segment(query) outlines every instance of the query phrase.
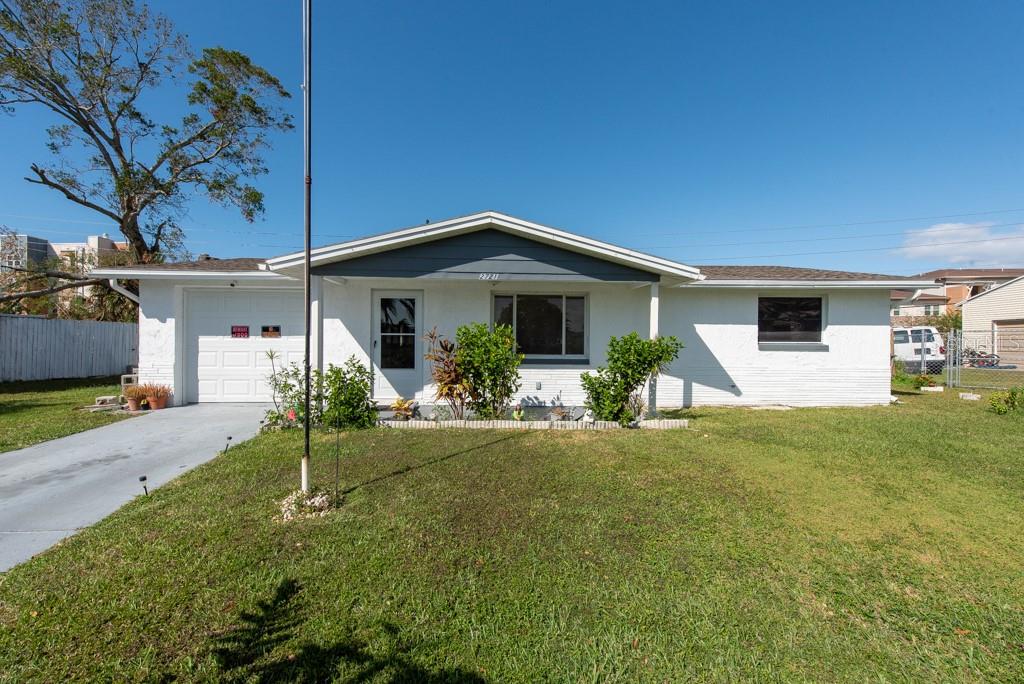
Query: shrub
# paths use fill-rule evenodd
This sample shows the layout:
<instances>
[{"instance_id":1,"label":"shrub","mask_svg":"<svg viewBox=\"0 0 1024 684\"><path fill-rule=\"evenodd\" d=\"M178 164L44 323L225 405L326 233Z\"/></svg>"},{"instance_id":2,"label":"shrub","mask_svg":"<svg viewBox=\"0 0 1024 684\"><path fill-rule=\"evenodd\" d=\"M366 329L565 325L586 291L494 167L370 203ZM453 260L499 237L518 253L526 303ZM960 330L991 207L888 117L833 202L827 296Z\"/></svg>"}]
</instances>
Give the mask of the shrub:
<instances>
[{"instance_id":1,"label":"shrub","mask_svg":"<svg viewBox=\"0 0 1024 684\"><path fill-rule=\"evenodd\" d=\"M660 337L653 340L641 338L635 331L620 338L612 337L609 342L607 353L607 366L598 368L596 373L582 373L581 380L587 398L585 404L593 413L596 419L612 421L626 424L639 415L635 412L642 409L643 399L637 394L647 380L665 369L678 355L683 346L674 336Z\"/></svg>"},{"instance_id":2,"label":"shrub","mask_svg":"<svg viewBox=\"0 0 1024 684\"><path fill-rule=\"evenodd\" d=\"M325 425L337 428L347 427L358 428L373 427L378 419L376 405L372 398L372 373L367 367L352 356L340 367L329 365L323 376L324 405L322 418Z\"/></svg>"},{"instance_id":3,"label":"shrub","mask_svg":"<svg viewBox=\"0 0 1024 684\"><path fill-rule=\"evenodd\" d=\"M497 325L493 330L481 322L458 327L456 334L457 348L455 352L456 364L467 386L470 406L478 417L486 419L500 418L509 410L513 396L521 385L518 368L524 356L518 352L513 330L510 326Z\"/></svg>"},{"instance_id":4,"label":"shrub","mask_svg":"<svg viewBox=\"0 0 1024 684\"><path fill-rule=\"evenodd\" d=\"M470 399L469 386L458 363L457 354L457 346L455 342L440 335L435 327L423 337L429 344L428 352L423 357L431 363L431 374L435 389L435 399L444 401L449 407L452 418L459 420L464 419L466 406Z\"/></svg>"},{"instance_id":5,"label":"shrub","mask_svg":"<svg viewBox=\"0 0 1024 684\"><path fill-rule=\"evenodd\" d=\"M923 374L919 374L911 379L911 383L916 389L920 389L923 387L932 387L937 386L935 382L930 376Z\"/></svg>"},{"instance_id":6,"label":"shrub","mask_svg":"<svg viewBox=\"0 0 1024 684\"><path fill-rule=\"evenodd\" d=\"M271 365L271 372L266 379L271 389L274 409L268 411L264 420L265 427L292 427L302 424L304 413L304 369L296 364L281 368L277 367L278 354L271 350L266 353ZM321 373L316 369L311 369L311 385L312 389L310 401L311 415L311 424L316 425L321 422L321 409L323 401L323 385Z\"/></svg>"},{"instance_id":7,"label":"shrub","mask_svg":"<svg viewBox=\"0 0 1024 684\"><path fill-rule=\"evenodd\" d=\"M1024 387L1019 387L993 393L989 398L989 408L997 414L1002 415L1015 411L1024 410Z\"/></svg>"},{"instance_id":8,"label":"shrub","mask_svg":"<svg viewBox=\"0 0 1024 684\"><path fill-rule=\"evenodd\" d=\"M412 418L415 410L415 400L399 397L389 406L393 413L394 418L400 420L408 420Z\"/></svg>"}]
</instances>

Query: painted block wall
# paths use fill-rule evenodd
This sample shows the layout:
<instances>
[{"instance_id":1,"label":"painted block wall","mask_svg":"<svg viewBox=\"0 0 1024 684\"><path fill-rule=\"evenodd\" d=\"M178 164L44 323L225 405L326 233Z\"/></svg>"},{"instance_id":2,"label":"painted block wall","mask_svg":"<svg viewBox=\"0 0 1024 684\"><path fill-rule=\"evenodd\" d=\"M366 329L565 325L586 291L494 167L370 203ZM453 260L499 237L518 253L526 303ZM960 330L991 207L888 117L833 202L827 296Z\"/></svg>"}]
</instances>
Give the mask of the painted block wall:
<instances>
[{"instance_id":1,"label":"painted block wall","mask_svg":"<svg viewBox=\"0 0 1024 684\"><path fill-rule=\"evenodd\" d=\"M760 405L838 405L883 404L889 402L889 294L883 290L792 291L786 293L827 296L827 324L823 340L826 350L763 349L757 342L757 295L779 295L777 291L661 287L660 329L662 334L678 336L686 346L668 374L659 379L658 394L660 407L709 404ZM322 363L342 364L352 354L365 363L370 361L373 289L423 290L423 323L451 337L459 324L475 321L490 322L491 292L552 292L552 286L540 284L494 285L484 282L416 282L421 287L409 288L409 281L350 279L341 284L322 282ZM586 293L589 298L588 336L590 365L523 366L523 384L517 400L578 405L583 402L579 373L602 364L608 337L634 331L647 334L650 287L615 284L565 286L565 293ZM175 385L175 355L184 348L176 338L176 314L182 281L144 280L140 287L139 356L140 381ZM422 363L424 389L414 398L428 404L434 398L426 363ZM176 398L183 396L183 388L175 387Z\"/></svg>"}]
</instances>

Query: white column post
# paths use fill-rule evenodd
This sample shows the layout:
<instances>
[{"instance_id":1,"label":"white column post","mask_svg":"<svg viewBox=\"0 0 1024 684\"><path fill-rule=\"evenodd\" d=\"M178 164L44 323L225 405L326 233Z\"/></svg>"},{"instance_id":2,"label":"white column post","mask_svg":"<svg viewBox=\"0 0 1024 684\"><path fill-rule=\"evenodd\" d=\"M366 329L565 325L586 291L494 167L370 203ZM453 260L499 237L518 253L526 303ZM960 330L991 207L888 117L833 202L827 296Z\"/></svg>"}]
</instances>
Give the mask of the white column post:
<instances>
[{"instance_id":1,"label":"white column post","mask_svg":"<svg viewBox=\"0 0 1024 684\"><path fill-rule=\"evenodd\" d=\"M652 340L658 337L659 333L659 283L656 281L651 283L650 290L649 336ZM657 376L656 374L651 377L648 386L648 417L655 417L657 414Z\"/></svg>"}]
</instances>

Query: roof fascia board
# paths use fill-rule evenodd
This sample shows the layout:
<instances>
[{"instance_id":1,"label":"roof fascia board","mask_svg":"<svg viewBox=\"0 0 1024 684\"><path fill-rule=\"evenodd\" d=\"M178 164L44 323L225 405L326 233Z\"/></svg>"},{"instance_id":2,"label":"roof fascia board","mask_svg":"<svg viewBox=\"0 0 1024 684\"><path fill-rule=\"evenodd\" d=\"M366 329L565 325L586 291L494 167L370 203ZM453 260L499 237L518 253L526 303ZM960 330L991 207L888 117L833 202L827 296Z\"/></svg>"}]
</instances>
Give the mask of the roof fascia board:
<instances>
[{"instance_id":1,"label":"roof fascia board","mask_svg":"<svg viewBox=\"0 0 1024 684\"><path fill-rule=\"evenodd\" d=\"M146 269L104 270L96 269L90 273L99 277L124 279L153 280L170 279L177 280L277 280L284 281L293 279L283 274L266 271L205 271L183 270L152 270Z\"/></svg>"}]
</instances>

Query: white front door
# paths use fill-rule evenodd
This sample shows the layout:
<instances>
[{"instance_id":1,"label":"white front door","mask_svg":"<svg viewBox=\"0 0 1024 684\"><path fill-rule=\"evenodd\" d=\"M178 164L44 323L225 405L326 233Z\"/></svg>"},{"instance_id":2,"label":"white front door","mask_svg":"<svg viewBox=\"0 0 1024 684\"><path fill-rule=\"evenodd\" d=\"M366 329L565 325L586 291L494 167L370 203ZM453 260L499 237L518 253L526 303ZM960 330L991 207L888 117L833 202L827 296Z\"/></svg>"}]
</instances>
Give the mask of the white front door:
<instances>
[{"instance_id":1,"label":"white front door","mask_svg":"<svg viewBox=\"0 0 1024 684\"><path fill-rule=\"evenodd\" d=\"M423 388L422 329L422 291L373 291L373 323L374 397L379 400L390 400L398 397L411 398Z\"/></svg>"}]
</instances>

